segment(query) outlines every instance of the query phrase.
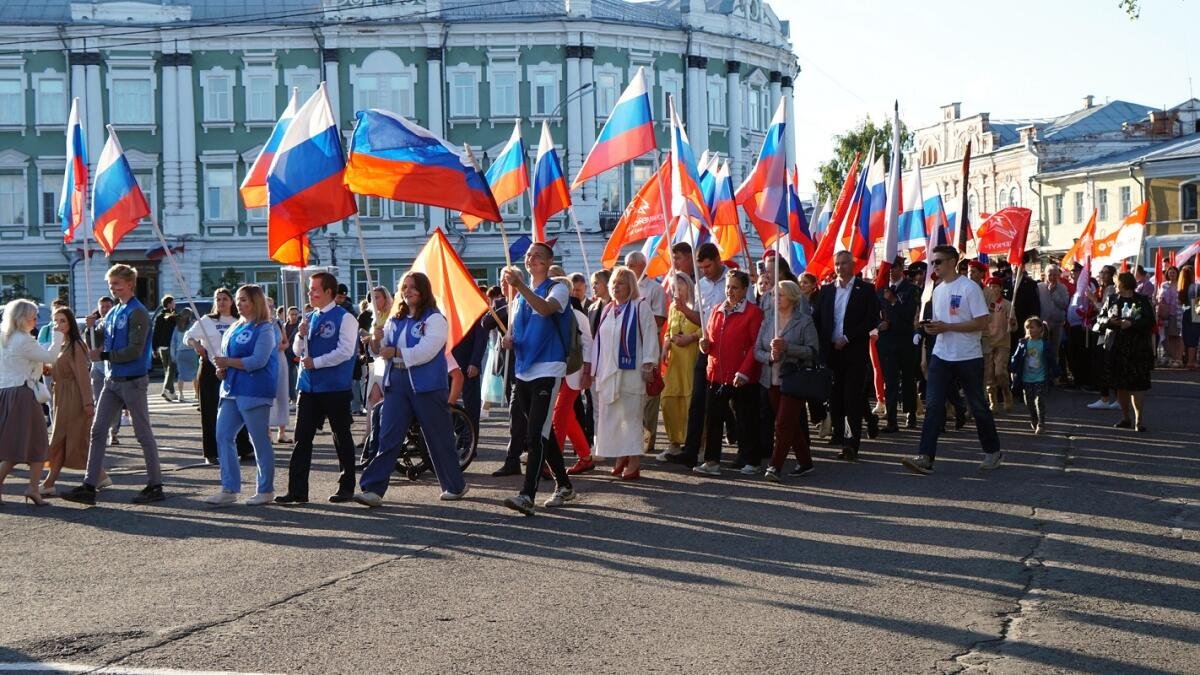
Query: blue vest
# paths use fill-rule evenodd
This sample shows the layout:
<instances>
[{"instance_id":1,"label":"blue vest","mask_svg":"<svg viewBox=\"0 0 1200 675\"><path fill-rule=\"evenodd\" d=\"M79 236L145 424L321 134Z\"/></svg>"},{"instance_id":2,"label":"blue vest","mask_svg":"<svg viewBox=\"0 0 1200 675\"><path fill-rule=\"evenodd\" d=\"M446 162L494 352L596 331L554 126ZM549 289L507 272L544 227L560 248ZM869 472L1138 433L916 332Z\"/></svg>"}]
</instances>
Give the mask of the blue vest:
<instances>
[{"instance_id":1,"label":"blue vest","mask_svg":"<svg viewBox=\"0 0 1200 675\"><path fill-rule=\"evenodd\" d=\"M149 315L142 303L134 297L126 303L116 305L105 317L105 330L104 351L111 352L123 349L129 344L129 329L128 322L133 313L139 310ZM129 378L145 376L150 370L152 355L152 325L148 323L148 329L142 358L122 363L105 362L106 376L112 376Z\"/></svg>"},{"instance_id":2,"label":"blue vest","mask_svg":"<svg viewBox=\"0 0 1200 675\"><path fill-rule=\"evenodd\" d=\"M389 390L398 387L407 389L411 381L412 392L422 393L446 390L448 386L447 372L448 368L443 344L437 355L428 362L407 368L407 373L393 368L389 374ZM392 318L390 322L393 333L391 346L396 347L402 344L407 348L413 348L420 342L425 333L424 329L425 323L429 317L440 312L432 308L427 308L418 318L406 317L402 319Z\"/></svg>"},{"instance_id":3,"label":"blue vest","mask_svg":"<svg viewBox=\"0 0 1200 675\"><path fill-rule=\"evenodd\" d=\"M526 372L534 363L566 362L566 350L571 338L569 331L574 325L574 314L557 313L550 316L543 316L534 310L524 299L520 299L514 324L519 326L514 339L514 345L516 356L516 373ZM533 292L540 298L546 298L557 281L547 278ZM570 322L562 320L565 316Z\"/></svg>"},{"instance_id":4,"label":"blue vest","mask_svg":"<svg viewBox=\"0 0 1200 675\"><path fill-rule=\"evenodd\" d=\"M300 391L312 393L349 391L352 385L354 360L355 353L338 364L315 369L302 368L299 378L298 387ZM335 351L340 334L340 327L347 312L340 307L335 306L326 312L314 312L314 317L309 320L309 331L307 339L308 356L314 358Z\"/></svg>"},{"instance_id":5,"label":"blue vest","mask_svg":"<svg viewBox=\"0 0 1200 675\"><path fill-rule=\"evenodd\" d=\"M278 367L278 359L273 348L265 366L253 371L248 371L236 368L228 368L222 385L222 396L228 396L267 399L273 399L276 394ZM239 322L225 332L223 346L226 356L233 358L247 358L253 355L258 340L266 340L274 345L277 341L274 325L270 322L255 324Z\"/></svg>"}]
</instances>

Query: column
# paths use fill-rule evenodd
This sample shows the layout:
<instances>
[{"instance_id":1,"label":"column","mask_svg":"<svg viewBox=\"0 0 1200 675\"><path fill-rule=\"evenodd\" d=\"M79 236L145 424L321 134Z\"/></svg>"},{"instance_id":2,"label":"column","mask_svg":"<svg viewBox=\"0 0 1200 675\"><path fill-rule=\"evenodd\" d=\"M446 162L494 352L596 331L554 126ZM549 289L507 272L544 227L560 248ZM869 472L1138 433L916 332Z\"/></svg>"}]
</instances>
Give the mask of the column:
<instances>
[{"instance_id":1,"label":"column","mask_svg":"<svg viewBox=\"0 0 1200 675\"><path fill-rule=\"evenodd\" d=\"M170 233L177 235L200 234L200 213L198 205L199 184L197 171L198 157L196 146L196 114L194 97L195 85L192 72L193 57L190 51L176 53L176 84L178 99L178 150L180 195L179 200L179 215L173 220ZM199 288L200 276L199 260L197 256L193 272L185 265L184 272L194 293Z\"/></svg>"},{"instance_id":2,"label":"column","mask_svg":"<svg viewBox=\"0 0 1200 675\"><path fill-rule=\"evenodd\" d=\"M164 44L162 56L160 61L163 98L162 105L162 152L163 158L162 167L163 194L162 217L164 232L173 229L175 217L180 208L180 167L179 124L177 67L178 59L171 46Z\"/></svg>"},{"instance_id":3,"label":"column","mask_svg":"<svg viewBox=\"0 0 1200 675\"><path fill-rule=\"evenodd\" d=\"M100 74L101 55L97 52L80 54L81 59L85 66L86 93L83 101L86 105L86 128L89 159L93 167L98 160L105 140L106 134L104 129L103 100L103 92Z\"/></svg>"},{"instance_id":4,"label":"column","mask_svg":"<svg viewBox=\"0 0 1200 675\"><path fill-rule=\"evenodd\" d=\"M339 60L339 50L331 48L321 49L321 54L324 72L324 79L335 122L340 130L341 126Z\"/></svg>"},{"instance_id":5,"label":"column","mask_svg":"<svg viewBox=\"0 0 1200 675\"><path fill-rule=\"evenodd\" d=\"M787 163L789 167L796 165L796 155L795 140L796 128L794 123L795 117L794 110L793 81L792 77L784 76L781 82L781 87L785 111L785 144Z\"/></svg>"},{"instance_id":6,"label":"column","mask_svg":"<svg viewBox=\"0 0 1200 675\"><path fill-rule=\"evenodd\" d=\"M579 89L581 82L580 64L581 48L577 45L567 45L565 49L566 59L566 96L568 100L565 112L567 120L566 171L568 181L572 180L582 166L583 154L587 149L583 148L582 115L581 93Z\"/></svg>"},{"instance_id":7,"label":"column","mask_svg":"<svg viewBox=\"0 0 1200 675\"><path fill-rule=\"evenodd\" d=\"M595 46L583 45L580 49L580 86L591 85L585 91L581 99L581 116L582 147L584 153L589 152L596 142L597 128L596 110L595 101L594 58ZM594 182L590 181L582 187L582 202L596 202L596 190Z\"/></svg>"},{"instance_id":8,"label":"column","mask_svg":"<svg viewBox=\"0 0 1200 675\"><path fill-rule=\"evenodd\" d=\"M728 60L726 64L727 119L731 175L734 185L739 185L745 174L745 168L743 164L742 129L742 94L740 82L740 74L741 62L734 60Z\"/></svg>"},{"instance_id":9,"label":"column","mask_svg":"<svg viewBox=\"0 0 1200 675\"><path fill-rule=\"evenodd\" d=\"M445 133L442 68L443 53L441 48L437 46L429 46L426 50L428 81L428 128L435 133L443 137ZM440 227L444 229L447 219L447 209L428 207L430 230Z\"/></svg>"},{"instance_id":10,"label":"column","mask_svg":"<svg viewBox=\"0 0 1200 675\"><path fill-rule=\"evenodd\" d=\"M773 115L777 108L782 95L781 90L782 73L778 71L771 71L769 75L770 107L768 115ZM767 123L769 124L770 118L768 117Z\"/></svg>"},{"instance_id":11,"label":"column","mask_svg":"<svg viewBox=\"0 0 1200 675\"><path fill-rule=\"evenodd\" d=\"M697 160L708 147L708 135L706 121L706 101L704 81L708 58L702 56L688 55L687 60L686 98L687 102L686 125L689 139Z\"/></svg>"}]
</instances>

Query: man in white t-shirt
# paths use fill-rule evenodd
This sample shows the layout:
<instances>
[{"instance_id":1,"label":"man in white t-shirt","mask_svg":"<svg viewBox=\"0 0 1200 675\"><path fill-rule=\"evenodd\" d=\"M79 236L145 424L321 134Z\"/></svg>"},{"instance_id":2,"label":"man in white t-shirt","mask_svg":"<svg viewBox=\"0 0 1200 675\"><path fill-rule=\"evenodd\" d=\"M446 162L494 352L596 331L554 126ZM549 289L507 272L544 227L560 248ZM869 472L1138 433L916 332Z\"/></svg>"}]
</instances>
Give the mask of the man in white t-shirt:
<instances>
[{"instance_id":1,"label":"man in white t-shirt","mask_svg":"<svg viewBox=\"0 0 1200 675\"><path fill-rule=\"evenodd\" d=\"M983 357L980 336L989 322L989 309L979 284L957 273L958 252L953 246L937 246L931 252L929 262L940 280L932 296L932 320L922 323L926 333L937 337L928 365L926 396L926 412L917 456L901 460L905 467L919 474L931 473L939 434L945 419L945 405L949 391L956 383L961 384L974 417L980 444L986 455L980 469L994 469L1000 465L1001 455L995 423L985 397L983 379Z\"/></svg>"},{"instance_id":2,"label":"man in white t-shirt","mask_svg":"<svg viewBox=\"0 0 1200 675\"><path fill-rule=\"evenodd\" d=\"M633 271L638 280L639 297L646 299L660 333L667 320L667 299L662 284L655 279L644 276L648 262L644 254L639 251L629 252L625 259L625 265ZM643 451L649 453L654 452L660 407L660 395L650 396L646 395L643 410Z\"/></svg>"}]
</instances>

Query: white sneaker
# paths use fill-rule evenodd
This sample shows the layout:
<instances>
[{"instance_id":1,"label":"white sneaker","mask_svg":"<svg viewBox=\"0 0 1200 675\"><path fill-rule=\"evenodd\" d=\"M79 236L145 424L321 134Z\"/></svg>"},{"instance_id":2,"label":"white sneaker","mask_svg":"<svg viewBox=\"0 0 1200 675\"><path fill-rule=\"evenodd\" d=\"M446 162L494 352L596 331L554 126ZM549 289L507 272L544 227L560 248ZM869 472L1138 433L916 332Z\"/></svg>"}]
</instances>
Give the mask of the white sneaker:
<instances>
[{"instance_id":1,"label":"white sneaker","mask_svg":"<svg viewBox=\"0 0 1200 675\"><path fill-rule=\"evenodd\" d=\"M774 467L772 466L767 468L764 474L764 478L769 481L778 483L780 480L779 471Z\"/></svg>"},{"instance_id":2,"label":"white sneaker","mask_svg":"<svg viewBox=\"0 0 1200 675\"><path fill-rule=\"evenodd\" d=\"M712 476L717 476L721 475L721 468L719 462L707 462L696 465L693 469L694 473Z\"/></svg>"},{"instance_id":3,"label":"white sneaker","mask_svg":"<svg viewBox=\"0 0 1200 675\"><path fill-rule=\"evenodd\" d=\"M1107 405L1107 409L1113 410L1117 410L1121 408L1120 403L1114 400Z\"/></svg>"},{"instance_id":4,"label":"white sneaker","mask_svg":"<svg viewBox=\"0 0 1200 675\"><path fill-rule=\"evenodd\" d=\"M226 490L222 490L208 497L204 501L209 505L218 507L231 505L237 502L238 497L238 493Z\"/></svg>"},{"instance_id":5,"label":"white sneaker","mask_svg":"<svg viewBox=\"0 0 1200 675\"><path fill-rule=\"evenodd\" d=\"M104 476L106 477L97 484L97 489L103 489L108 488L113 486L113 482L110 476Z\"/></svg>"},{"instance_id":6,"label":"white sneaker","mask_svg":"<svg viewBox=\"0 0 1200 675\"><path fill-rule=\"evenodd\" d=\"M1043 427L1040 425L1036 425L1033 430L1034 435L1041 435L1043 432Z\"/></svg>"},{"instance_id":7,"label":"white sneaker","mask_svg":"<svg viewBox=\"0 0 1200 675\"><path fill-rule=\"evenodd\" d=\"M444 491L440 496L440 501L456 501L461 499L469 492L469 486L465 485L461 492L455 493L448 491Z\"/></svg>"},{"instance_id":8,"label":"white sneaker","mask_svg":"<svg viewBox=\"0 0 1200 675\"><path fill-rule=\"evenodd\" d=\"M878 402L875 406L872 411L874 415L881 415L886 414L886 405L882 402Z\"/></svg>"},{"instance_id":9,"label":"white sneaker","mask_svg":"<svg viewBox=\"0 0 1200 675\"><path fill-rule=\"evenodd\" d=\"M822 422L820 428L819 436L822 438L829 438L831 435L832 426L831 422L831 418L827 415Z\"/></svg>"},{"instance_id":10,"label":"white sneaker","mask_svg":"<svg viewBox=\"0 0 1200 675\"><path fill-rule=\"evenodd\" d=\"M574 500L577 495L574 489L570 488L558 488L551 497L545 500L542 505L549 508L563 506L566 502Z\"/></svg>"},{"instance_id":11,"label":"white sneaker","mask_svg":"<svg viewBox=\"0 0 1200 675\"><path fill-rule=\"evenodd\" d=\"M931 473L933 469L932 460L928 455L919 455L914 457L904 458L901 463L912 472L924 475Z\"/></svg>"},{"instance_id":12,"label":"white sneaker","mask_svg":"<svg viewBox=\"0 0 1200 675\"><path fill-rule=\"evenodd\" d=\"M356 502L372 508L380 507L383 503L382 497L379 495L372 492L363 491L355 494L352 499Z\"/></svg>"},{"instance_id":13,"label":"white sneaker","mask_svg":"<svg viewBox=\"0 0 1200 675\"><path fill-rule=\"evenodd\" d=\"M1098 399L1089 405L1085 406L1089 409L1098 410L1109 409L1110 404L1102 399Z\"/></svg>"},{"instance_id":14,"label":"white sneaker","mask_svg":"<svg viewBox=\"0 0 1200 675\"><path fill-rule=\"evenodd\" d=\"M268 492L266 493L257 493L246 500L245 504L254 506L268 504L273 502L275 496L273 492Z\"/></svg>"},{"instance_id":15,"label":"white sneaker","mask_svg":"<svg viewBox=\"0 0 1200 675\"><path fill-rule=\"evenodd\" d=\"M757 475L760 471L759 465L747 464L740 469L740 473L743 475Z\"/></svg>"},{"instance_id":16,"label":"white sneaker","mask_svg":"<svg viewBox=\"0 0 1200 675\"><path fill-rule=\"evenodd\" d=\"M985 454L984 460L980 464L980 470L990 470L998 468L1001 464L1002 456L1001 452L997 451L997 452Z\"/></svg>"},{"instance_id":17,"label":"white sneaker","mask_svg":"<svg viewBox=\"0 0 1200 675\"><path fill-rule=\"evenodd\" d=\"M669 451L663 451L655 456L656 459L661 462L665 462L669 461L671 456L674 454Z\"/></svg>"}]
</instances>

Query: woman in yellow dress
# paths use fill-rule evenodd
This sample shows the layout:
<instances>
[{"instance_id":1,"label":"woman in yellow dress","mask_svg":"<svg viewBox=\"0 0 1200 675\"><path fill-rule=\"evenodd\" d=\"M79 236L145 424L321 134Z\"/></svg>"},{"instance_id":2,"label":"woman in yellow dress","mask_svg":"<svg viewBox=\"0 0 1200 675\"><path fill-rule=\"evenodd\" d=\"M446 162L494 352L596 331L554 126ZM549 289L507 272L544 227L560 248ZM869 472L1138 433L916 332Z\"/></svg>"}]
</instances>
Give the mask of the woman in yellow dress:
<instances>
[{"instance_id":1,"label":"woman in yellow dress","mask_svg":"<svg viewBox=\"0 0 1200 675\"><path fill-rule=\"evenodd\" d=\"M672 285L672 300L667 320L667 328L662 352L667 365L664 381L665 386L661 394L662 411L669 447L658 459L665 460L667 456L680 453L686 437L688 408L693 385L694 369L699 352L700 327L689 320L680 309L681 306L692 307L694 292L694 283L690 276L681 271L676 271Z\"/></svg>"}]
</instances>

